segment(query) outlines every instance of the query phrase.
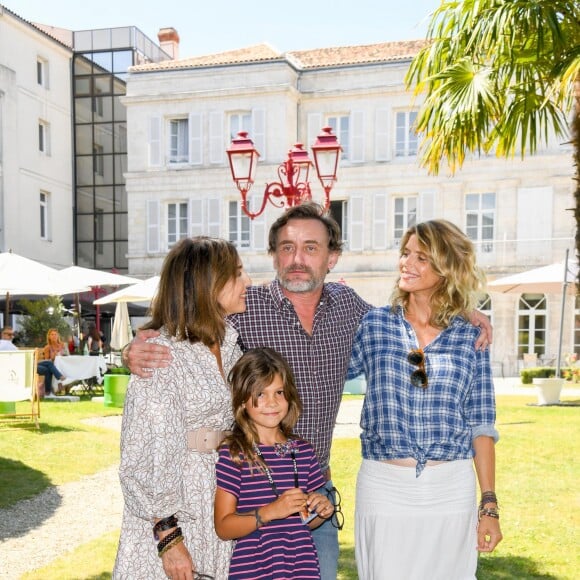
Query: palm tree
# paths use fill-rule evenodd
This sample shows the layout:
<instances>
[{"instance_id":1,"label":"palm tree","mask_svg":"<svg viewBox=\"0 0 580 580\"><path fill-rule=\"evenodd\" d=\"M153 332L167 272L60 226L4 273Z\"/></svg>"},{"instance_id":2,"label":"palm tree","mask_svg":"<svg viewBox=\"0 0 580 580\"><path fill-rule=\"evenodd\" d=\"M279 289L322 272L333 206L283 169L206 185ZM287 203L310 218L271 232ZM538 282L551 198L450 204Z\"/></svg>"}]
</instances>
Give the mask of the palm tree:
<instances>
[{"instance_id":1,"label":"palm tree","mask_svg":"<svg viewBox=\"0 0 580 580\"><path fill-rule=\"evenodd\" d=\"M407 87L415 86L416 93L426 92L426 98L417 118L416 130L422 135L421 155L423 164L431 173L437 173L444 158L452 172L461 167L468 153L487 153L493 150L500 156L533 154L540 143L545 143L551 133L562 139L568 139L569 117L571 113L572 138L574 142L576 171L575 214L577 225L576 250L580 257L580 120L580 5L577 0L443 0L431 18L427 34L428 43L413 60L406 78Z\"/></svg>"}]
</instances>

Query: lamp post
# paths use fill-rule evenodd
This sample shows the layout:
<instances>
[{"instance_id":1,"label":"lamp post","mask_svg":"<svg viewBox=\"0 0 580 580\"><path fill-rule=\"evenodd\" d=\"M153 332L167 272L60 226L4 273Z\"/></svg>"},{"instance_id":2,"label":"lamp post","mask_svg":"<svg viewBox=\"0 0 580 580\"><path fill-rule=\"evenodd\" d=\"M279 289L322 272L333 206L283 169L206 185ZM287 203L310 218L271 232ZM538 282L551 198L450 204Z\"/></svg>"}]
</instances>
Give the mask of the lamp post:
<instances>
[{"instance_id":1,"label":"lamp post","mask_svg":"<svg viewBox=\"0 0 580 580\"><path fill-rule=\"evenodd\" d=\"M253 212L248 208L247 195L254 182L257 160L260 155L246 132L239 132L227 151L232 177L242 197L242 211L252 219L262 214L268 201L276 207L292 207L312 198L310 184L308 179L310 169L313 164L301 143L296 143L288 153L288 158L277 167L278 181L267 183L265 189L261 206L258 211ZM330 205L330 192L335 182L339 159L342 148L330 127L324 127L311 148L313 153L315 170L325 193L324 204L326 210Z\"/></svg>"}]
</instances>

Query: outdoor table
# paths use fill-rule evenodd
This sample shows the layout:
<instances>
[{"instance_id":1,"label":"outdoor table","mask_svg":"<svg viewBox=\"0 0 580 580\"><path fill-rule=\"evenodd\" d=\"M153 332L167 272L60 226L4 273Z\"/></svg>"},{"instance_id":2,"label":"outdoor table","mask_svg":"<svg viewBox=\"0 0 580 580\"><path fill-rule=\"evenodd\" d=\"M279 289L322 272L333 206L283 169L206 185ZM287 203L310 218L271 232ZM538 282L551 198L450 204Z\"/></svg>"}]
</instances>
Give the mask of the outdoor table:
<instances>
[{"instance_id":1,"label":"outdoor table","mask_svg":"<svg viewBox=\"0 0 580 580\"><path fill-rule=\"evenodd\" d=\"M64 386L80 380L95 378L100 385L103 381L103 376L107 369L106 361L103 355L93 356L72 355L66 356L59 355L55 357L54 363L56 367L67 379L61 382ZM59 381L53 376L53 389L57 386Z\"/></svg>"}]
</instances>

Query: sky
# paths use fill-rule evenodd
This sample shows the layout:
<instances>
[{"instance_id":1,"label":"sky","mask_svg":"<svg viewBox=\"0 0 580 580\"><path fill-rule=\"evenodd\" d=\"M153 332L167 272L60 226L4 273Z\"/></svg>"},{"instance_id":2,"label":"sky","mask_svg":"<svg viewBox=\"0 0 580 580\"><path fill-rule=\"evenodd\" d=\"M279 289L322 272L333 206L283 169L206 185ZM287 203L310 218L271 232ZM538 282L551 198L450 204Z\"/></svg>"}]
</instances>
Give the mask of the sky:
<instances>
[{"instance_id":1,"label":"sky","mask_svg":"<svg viewBox=\"0 0 580 580\"><path fill-rule=\"evenodd\" d=\"M179 58L216 53L266 42L280 51L299 50L337 46L357 45L424 38L429 14L440 4L440 0L205 0L171 0L165 1L123 0L0 0L0 3L26 20L72 30L81 30L127 26L135 26L156 42L159 28L174 27L180 36Z\"/></svg>"}]
</instances>

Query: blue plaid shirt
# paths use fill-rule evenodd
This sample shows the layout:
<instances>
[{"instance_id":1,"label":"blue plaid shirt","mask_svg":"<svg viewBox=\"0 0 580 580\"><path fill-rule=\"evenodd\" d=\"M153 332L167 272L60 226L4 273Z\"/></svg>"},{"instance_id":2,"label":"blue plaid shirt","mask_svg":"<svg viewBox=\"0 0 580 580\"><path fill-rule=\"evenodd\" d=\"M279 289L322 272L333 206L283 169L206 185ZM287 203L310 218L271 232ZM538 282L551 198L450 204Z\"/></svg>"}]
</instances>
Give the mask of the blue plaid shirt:
<instances>
[{"instance_id":1,"label":"blue plaid shirt","mask_svg":"<svg viewBox=\"0 0 580 580\"><path fill-rule=\"evenodd\" d=\"M296 433L313 445L323 472L328 468L333 432L340 404L354 336L362 317L371 307L348 286L337 283L325 283L320 301L315 311L313 328L311 336L305 331L290 300L286 298L278 281L274 280L268 286L253 286L248 288L245 313L230 315L229 320L239 334L239 340L242 350L258 347L271 347L285 357L294 374L298 391L303 405L303 410L296 427Z\"/></svg>"},{"instance_id":2,"label":"blue plaid shirt","mask_svg":"<svg viewBox=\"0 0 580 580\"><path fill-rule=\"evenodd\" d=\"M447 461L473 458L473 438L483 435L499 439L495 427L495 400L489 352L476 350L474 344L480 330L458 316L424 350L428 386L424 389L411 385L410 376L418 368L406 360L410 350L420 348L413 328L404 318L400 309L394 310L388 306L371 310L363 319L355 337L348 375L349 379L364 374L368 383L361 419L362 454L365 459L378 460L398 459L412 457L417 461L417 477L430 459Z\"/></svg>"}]
</instances>

